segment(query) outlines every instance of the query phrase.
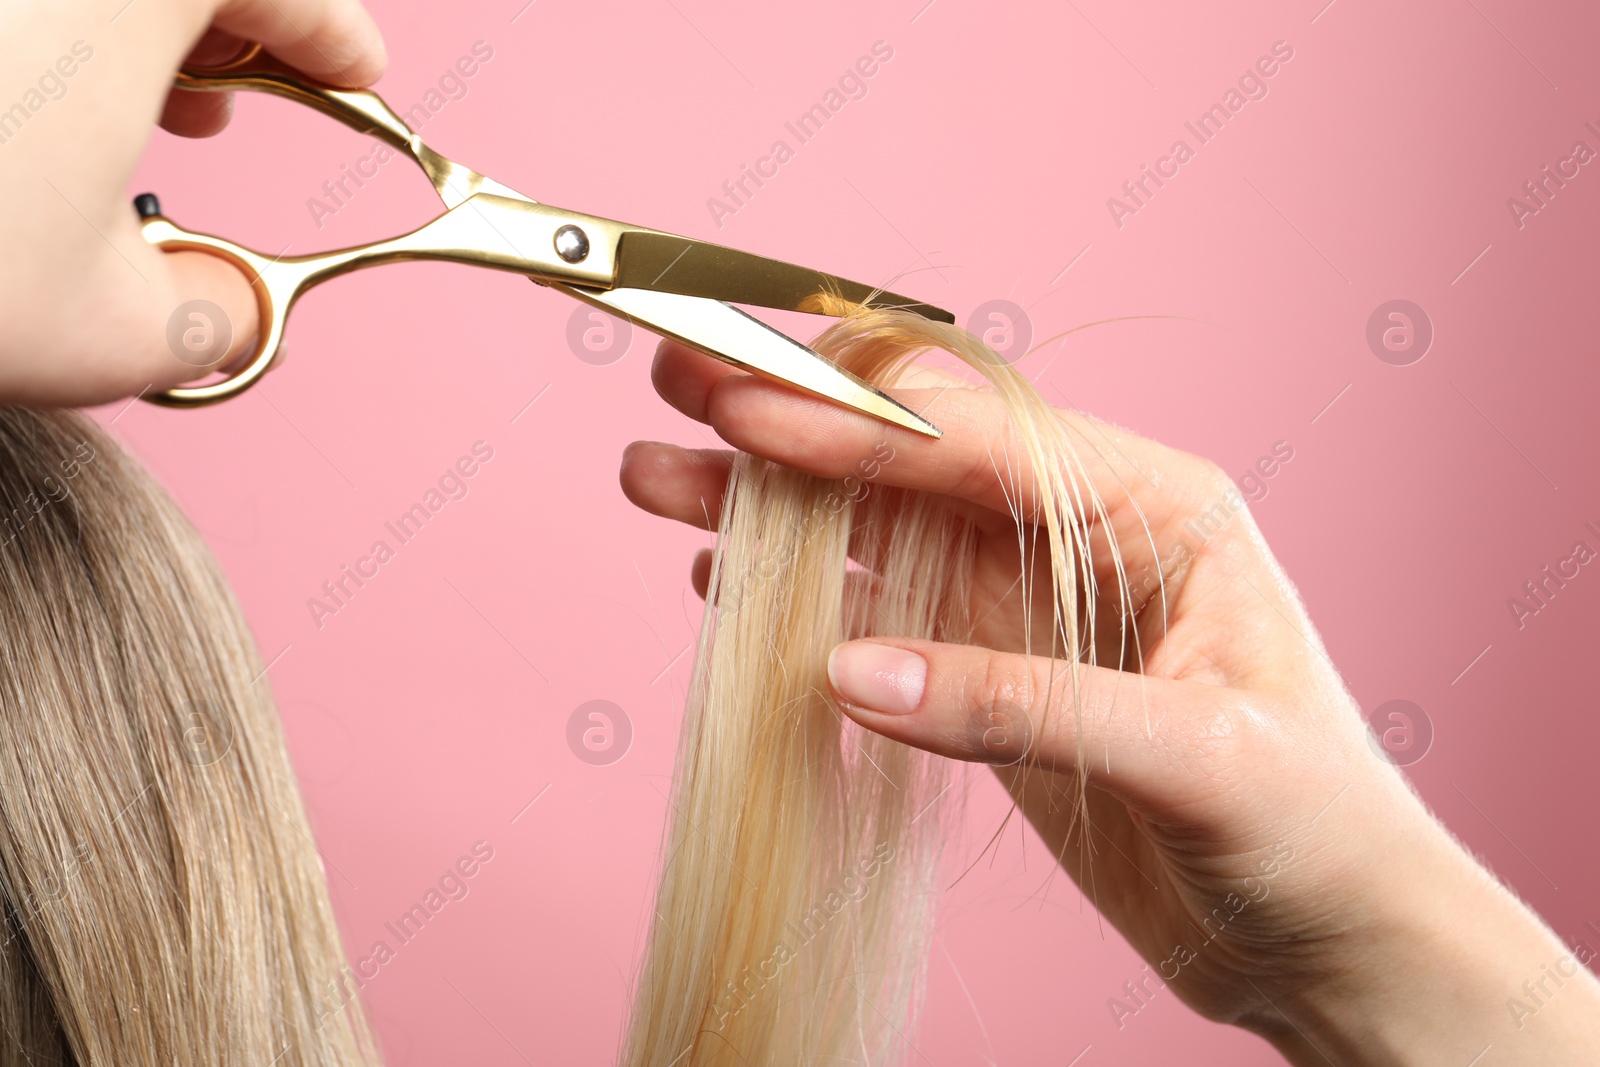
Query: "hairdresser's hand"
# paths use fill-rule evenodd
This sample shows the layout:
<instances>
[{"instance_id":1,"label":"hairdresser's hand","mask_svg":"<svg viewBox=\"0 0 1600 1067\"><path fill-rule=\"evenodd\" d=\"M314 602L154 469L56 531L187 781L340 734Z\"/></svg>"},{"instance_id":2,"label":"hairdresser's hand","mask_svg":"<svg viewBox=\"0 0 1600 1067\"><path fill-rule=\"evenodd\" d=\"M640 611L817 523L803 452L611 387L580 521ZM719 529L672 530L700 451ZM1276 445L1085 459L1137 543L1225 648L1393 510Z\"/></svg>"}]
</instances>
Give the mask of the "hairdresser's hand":
<instances>
[{"instance_id":1,"label":"hairdresser's hand","mask_svg":"<svg viewBox=\"0 0 1600 1067\"><path fill-rule=\"evenodd\" d=\"M858 474L886 437L894 452L876 482L945 496L984 531L975 571L974 617L986 618L974 647L885 638L841 644L829 664L833 685L852 717L869 729L952 758L992 763L1061 863L1150 964L1133 995L1119 991L1129 1015L1166 985L1203 1015L1258 1031L1298 1063L1466 1064L1491 1044L1495 1063L1600 1063L1600 986L1543 925L1472 860L1431 816L1396 769L1376 754L1356 706L1228 476L1212 464L1069 412L1088 474L1109 512L1097 529L1098 631L1116 636L1123 608L1104 531L1113 530L1130 584L1144 662L1084 670L1080 719L1063 663L1024 655L1016 525L997 468L1009 471L1012 498L1030 501L1034 476L996 394L931 374L892 394L945 429L933 442L773 385L671 344L657 356L656 387L668 401L738 448L827 478ZM726 452L636 443L623 459L622 485L632 501L657 514L715 529L731 460ZM1035 634L1050 633L1048 577L1036 578ZM1088 836L1073 818L1081 757L1087 770ZM703 594L709 559L703 552L694 575ZM1046 770L1018 771L1024 752ZM1101 649L1100 663L1116 663L1115 646ZM1512 1012L1512 997L1536 1011Z\"/></svg>"},{"instance_id":2,"label":"hairdresser's hand","mask_svg":"<svg viewBox=\"0 0 1600 1067\"><path fill-rule=\"evenodd\" d=\"M167 340L168 319L188 300L208 300L223 309L233 327L232 359L246 351L257 328L254 299L240 271L201 252L164 255L143 240L126 184L155 125L189 137L215 134L226 124L231 104L225 94L172 91L173 74L198 44L200 61L221 62L237 52L237 37L262 42L280 58L317 78L345 85L366 85L381 75L386 59L377 28L359 0L9 0L0 7L0 204L0 249L0 403L89 404L174 385L205 373L176 357Z\"/></svg>"}]
</instances>

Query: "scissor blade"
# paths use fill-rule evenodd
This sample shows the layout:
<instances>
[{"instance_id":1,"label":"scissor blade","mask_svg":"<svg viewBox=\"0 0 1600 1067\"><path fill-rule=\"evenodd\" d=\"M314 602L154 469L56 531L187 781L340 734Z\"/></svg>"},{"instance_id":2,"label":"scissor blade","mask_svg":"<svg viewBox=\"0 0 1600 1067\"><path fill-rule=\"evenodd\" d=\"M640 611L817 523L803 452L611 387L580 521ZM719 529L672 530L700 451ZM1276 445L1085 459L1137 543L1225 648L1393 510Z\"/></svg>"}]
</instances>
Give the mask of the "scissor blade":
<instances>
[{"instance_id":1,"label":"scissor blade","mask_svg":"<svg viewBox=\"0 0 1600 1067\"><path fill-rule=\"evenodd\" d=\"M933 438L941 438L942 431L885 394L801 344L727 303L729 286L722 284L720 298L623 284L602 291L549 282L549 287L631 320L650 331L681 342L731 364ZM950 313L881 292L879 306L907 306L939 321L954 322ZM486 191L535 203L532 198L477 174L479 181L470 192ZM438 190L447 207L454 207L471 193L457 183L440 183ZM870 290L848 281L810 271L816 278L861 290L860 296L851 296L852 290L835 290L839 295L862 303ZM804 271L777 261L764 261L789 271ZM744 299L755 306L785 306ZM714 281L718 277L714 269L708 277ZM726 260L720 270L730 270ZM811 287L805 296L819 291ZM630 232L627 237L644 236Z\"/></svg>"},{"instance_id":2,"label":"scissor blade","mask_svg":"<svg viewBox=\"0 0 1600 1067\"><path fill-rule=\"evenodd\" d=\"M617 286L664 292L791 311L815 311L804 302L821 293L833 294L853 303L882 308L902 308L938 322L953 323L955 318L949 311L830 274L722 246L670 234L643 230L625 232L618 245Z\"/></svg>"},{"instance_id":3,"label":"scissor blade","mask_svg":"<svg viewBox=\"0 0 1600 1067\"><path fill-rule=\"evenodd\" d=\"M554 287L580 299L623 316L656 333L677 340L731 364L936 439L942 436L942 431L890 397L805 346L729 304L716 300L634 288L598 290L559 285Z\"/></svg>"}]
</instances>

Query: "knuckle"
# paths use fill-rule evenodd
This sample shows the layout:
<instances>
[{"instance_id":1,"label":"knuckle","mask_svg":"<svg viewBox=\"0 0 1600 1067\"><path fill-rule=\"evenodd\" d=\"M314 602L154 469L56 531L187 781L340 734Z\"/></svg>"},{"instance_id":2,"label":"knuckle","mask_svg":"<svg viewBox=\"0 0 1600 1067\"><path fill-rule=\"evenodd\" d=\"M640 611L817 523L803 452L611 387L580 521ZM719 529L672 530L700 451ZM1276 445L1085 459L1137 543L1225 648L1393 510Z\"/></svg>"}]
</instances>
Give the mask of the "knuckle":
<instances>
[{"instance_id":1,"label":"knuckle","mask_svg":"<svg viewBox=\"0 0 1600 1067\"><path fill-rule=\"evenodd\" d=\"M947 434L955 427L962 437L982 445L970 450L956 484L956 496L969 499L986 493L1001 481L999 471L1005 469L1007 457L1013 464L1026 461L1026 453L1020 449L1015 425L997 395L990 389L951 390L947 410L940 416L947 425Z\"/></svg>"},{"instance_id":2,"label":"knuckle","mask_svg":"<svg viewBox=\"0 0 1600 1067\"><path fill-rule=\"evenodd\" d=\"M1204 489L1208 496L1218 496L1235 486L1233 480L1219 464L1209 459L1201 457L1192 457L1194 468L1192 479L1195 484Z\"/></svg>"},{"instance_id":3,"label":"knuckle","mask_svg":"<svg viewBox=\"0 0 1600 1067\"><path fill-rule=\"evenodd\" d=\"M1032 750L1035 733L1033 712L1034 694L1030 678L1016 670L1007 657L992 653L985 656L982 666L973 673L967 695L969 747L976 757L992 763L1010 763L1021 759Z\"/></svg>"},{"instance_id":4,"label":"knuckle","mask_svg":"<svg viewBox=\"0 0 1600 1067\"><path fill-rule=\"evenodd\" d=\"M1167 734L1164 745L1174 764L1196 778L1212 781L1222 788L1232 788L1259 763L1252 754L1258 752L1263 732L1262 711L1244 702L1219 700L1186 717L1179 728Z\"/></svg>"}]
</instances>

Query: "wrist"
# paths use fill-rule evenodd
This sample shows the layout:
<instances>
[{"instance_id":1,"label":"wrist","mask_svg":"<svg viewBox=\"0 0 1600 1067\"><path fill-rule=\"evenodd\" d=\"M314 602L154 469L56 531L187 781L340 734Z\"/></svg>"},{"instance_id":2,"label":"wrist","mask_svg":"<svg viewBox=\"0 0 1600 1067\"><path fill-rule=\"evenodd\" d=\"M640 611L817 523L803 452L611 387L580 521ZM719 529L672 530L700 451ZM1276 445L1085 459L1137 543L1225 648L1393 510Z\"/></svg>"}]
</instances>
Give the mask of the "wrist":
<instances>
[{"instance_id":1,"label":"wrist","mask_svg":"<svg viewBox=\"0 0 1600 1067\"><path fill-rule=\"evenodd\" d=\"M1470 1064L1492 1047L1495 1064L1600 1063L1600 984L1587 967L1587 951L1580 957L1474 860L1430 816L1428 828L1379 873L1383 884L1368 887L1365 914L1326 954L1332 965L1315 979L1274 997L1251 1025L1296 1064Z\"/></svg>"}]
</instances>

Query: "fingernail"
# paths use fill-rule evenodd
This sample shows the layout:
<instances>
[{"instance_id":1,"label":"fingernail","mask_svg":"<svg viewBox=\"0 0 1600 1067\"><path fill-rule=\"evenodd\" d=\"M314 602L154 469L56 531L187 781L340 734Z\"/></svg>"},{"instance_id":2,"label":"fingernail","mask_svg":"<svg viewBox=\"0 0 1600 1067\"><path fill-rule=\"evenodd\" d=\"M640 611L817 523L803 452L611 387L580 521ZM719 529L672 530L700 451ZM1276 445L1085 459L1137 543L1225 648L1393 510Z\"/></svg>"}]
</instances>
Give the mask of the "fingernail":
<instances>
[{"instance_id":1,"label":"fingernail","mask_svg":"<svg viewBox=\"0 0 1600 1067\"><path fill-rule=\"evenodd\" d=\"M851 641L836 646L830 654L828 665L829 679L837 693L850 703L881 713L898 715L914 712L920 703L926 683L927 663L922 656L906 650L869 641Z\"/></svg>"}]
</instances>

